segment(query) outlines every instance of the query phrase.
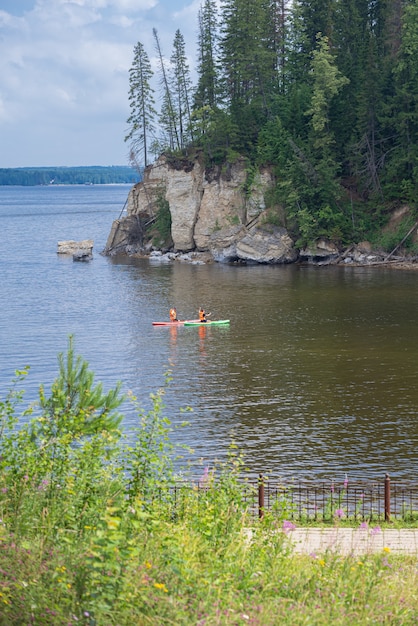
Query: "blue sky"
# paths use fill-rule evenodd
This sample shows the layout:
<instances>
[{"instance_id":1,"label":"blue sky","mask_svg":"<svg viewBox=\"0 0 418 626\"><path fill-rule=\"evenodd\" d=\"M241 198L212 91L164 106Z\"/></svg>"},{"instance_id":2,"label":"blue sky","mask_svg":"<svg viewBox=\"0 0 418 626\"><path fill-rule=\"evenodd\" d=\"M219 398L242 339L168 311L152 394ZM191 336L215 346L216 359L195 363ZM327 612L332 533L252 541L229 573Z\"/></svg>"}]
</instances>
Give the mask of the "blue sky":
<instances>
[{"instance_id":1,"label":"blue sky","mask_svg":"<svg viewBox=\"0 0 418 626\"><path fill-rule=\"evenodd\" d=\"M0 0L0 168L36 166L116 165L128 163L128 144L123 141L127 131L129 76L134 47L139 40L143 44L153 64L155 51L152 29L157 28L164 56L170 57L175 33L178 28L184 36L190 67L193 72L197 46L197 14L202 0Z\"/></svg>"}]
</instances>

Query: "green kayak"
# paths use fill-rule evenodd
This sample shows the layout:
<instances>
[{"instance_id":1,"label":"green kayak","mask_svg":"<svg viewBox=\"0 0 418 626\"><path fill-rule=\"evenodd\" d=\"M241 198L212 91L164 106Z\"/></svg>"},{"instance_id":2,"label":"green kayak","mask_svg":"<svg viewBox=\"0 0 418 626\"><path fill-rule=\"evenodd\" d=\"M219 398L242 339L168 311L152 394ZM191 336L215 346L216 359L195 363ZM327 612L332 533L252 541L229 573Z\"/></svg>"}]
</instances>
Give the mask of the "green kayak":
<instances>
[{"instance_id":1,"label":"green kayak","mask_svg":"<svg viewBox=\"0 0 418 626\"><path fill-rule=\"evenodd\" d=\"M226 325L230 323L230 320L209 320L205 322L195 321L186 321L184 322L184 326L201 326L222 325Z\"/></svg>"}]
</instances>

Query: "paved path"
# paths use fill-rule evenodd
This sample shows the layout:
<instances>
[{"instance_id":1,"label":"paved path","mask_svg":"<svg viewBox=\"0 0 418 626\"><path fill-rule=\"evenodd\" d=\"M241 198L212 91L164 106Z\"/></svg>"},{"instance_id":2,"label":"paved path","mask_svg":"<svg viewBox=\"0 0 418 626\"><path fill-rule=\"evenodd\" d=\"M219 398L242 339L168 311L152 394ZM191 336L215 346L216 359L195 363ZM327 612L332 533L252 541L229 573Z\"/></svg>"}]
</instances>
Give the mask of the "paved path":
<instances>
[{"instance_id":1,"label":"paved path","mask_svg":"<svg viewBox=\"0 0 418 626\"><path fill-rule=\"evenodd\" d=\"M356 555L386 551L387 552L418 556L418 529L381 529L377 527L343 528L299 528L289 529L285 531L294 546L296 553L319 554L329 551L346 555L351 554Z\"/></svg>"}]
</instances>

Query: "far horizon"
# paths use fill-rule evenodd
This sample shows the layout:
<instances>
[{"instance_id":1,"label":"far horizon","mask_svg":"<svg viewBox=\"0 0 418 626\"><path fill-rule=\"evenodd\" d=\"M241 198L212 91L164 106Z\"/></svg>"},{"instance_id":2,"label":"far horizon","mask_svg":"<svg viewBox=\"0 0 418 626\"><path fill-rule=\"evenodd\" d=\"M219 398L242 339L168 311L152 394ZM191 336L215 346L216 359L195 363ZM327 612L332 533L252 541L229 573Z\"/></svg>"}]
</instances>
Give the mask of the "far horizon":
<instances>
[{"instance_id":1,"label":"far horizon","mask_svg":"<svg viewBox=\"0 0 418 626\"><path fill-rule=\"evenodd\" d=\"M0 170L6 170L29 169L55 169L57 168L64 169L78 168L76 169L85 168L98 168L121 167L127 167L131 169L135 170L135 168L128 164L114 164L102 165L93 164L89 165L50 165L34 166L30 165L10 167L0 167Z\"/></svg>"}]
</instances>

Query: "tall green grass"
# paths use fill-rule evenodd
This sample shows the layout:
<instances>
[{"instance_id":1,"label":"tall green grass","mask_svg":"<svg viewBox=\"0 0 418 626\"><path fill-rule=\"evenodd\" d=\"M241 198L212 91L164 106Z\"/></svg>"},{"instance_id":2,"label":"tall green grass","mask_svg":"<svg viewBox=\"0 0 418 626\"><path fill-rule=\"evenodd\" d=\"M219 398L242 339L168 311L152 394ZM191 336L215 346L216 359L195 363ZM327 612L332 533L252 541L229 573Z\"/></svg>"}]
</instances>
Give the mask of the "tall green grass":
<instances>
[{"instance_id":1,"label":"tall green grass","mask_svg":"<svg viewBox=\"0 0 418 626\"><path fill-rule=\"evenodd\" d=\"M255 522L248 510L241 481L242 457L233 445L226 463L203 473L200 484L180 492L170 489L176 479L172 464L176 451L170 439L171 421L164 416L163 389L152 395L153 408L146 413L137 405L138 423L134 439L127 443L120 432L122 396L119 385L106 394L81 357L75 357L71 337L67 355L59 355L59 371L49 396L41 386L38 405L22 410L23 393L18 389L29 370L18 371L12 388L0 402L0 625L142 626L189 625L199 626L249 624L253 626L286 625L418 624L417 559L396 557L387 552L363 558L327 554L303 556L294 554L280 518L266 514L262 522Z\"/></svg>"}]
</instances>

